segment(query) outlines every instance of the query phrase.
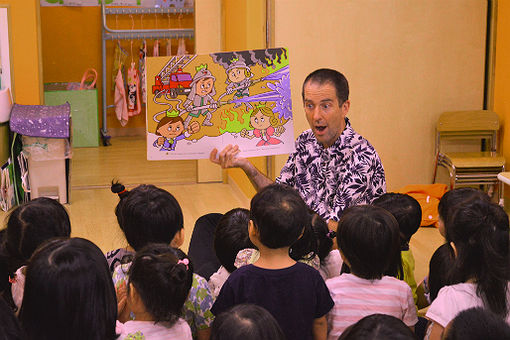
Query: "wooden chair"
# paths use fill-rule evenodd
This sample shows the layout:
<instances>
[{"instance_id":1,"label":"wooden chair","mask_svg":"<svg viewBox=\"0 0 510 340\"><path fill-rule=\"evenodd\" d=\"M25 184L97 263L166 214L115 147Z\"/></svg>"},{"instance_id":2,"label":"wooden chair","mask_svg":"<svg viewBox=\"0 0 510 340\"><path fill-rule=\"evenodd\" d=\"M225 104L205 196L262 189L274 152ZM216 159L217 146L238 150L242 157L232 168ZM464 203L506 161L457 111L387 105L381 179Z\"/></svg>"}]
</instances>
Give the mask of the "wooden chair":
<instances>
[{"instance_id":1,"label":"wooden chair","mask_svg":"<svg viewBox=\"0 0 510 340\"><path fill-rule=\"evenodd\" d=\"M497 153L499 122L499 116L491 111L481 110L479 111L464 111L446 112L441 115L436 126L437 133L435 150L436 156L433 179L434 184L436 180L438 166L445 167L449 173L450 183L450 190L459 185L465 186L480 185L487 186L489 194L493 194L494 187L498 186L498 201L502 204L503 192L503 186L496 176L505 169L505 158ZM469 140L480 141L480 152L466 152L461 146L459 151L445 151L448 141L467 141ZM485 148L481 149L482 141L485 141Z\"/></svg>"}]
</instances>

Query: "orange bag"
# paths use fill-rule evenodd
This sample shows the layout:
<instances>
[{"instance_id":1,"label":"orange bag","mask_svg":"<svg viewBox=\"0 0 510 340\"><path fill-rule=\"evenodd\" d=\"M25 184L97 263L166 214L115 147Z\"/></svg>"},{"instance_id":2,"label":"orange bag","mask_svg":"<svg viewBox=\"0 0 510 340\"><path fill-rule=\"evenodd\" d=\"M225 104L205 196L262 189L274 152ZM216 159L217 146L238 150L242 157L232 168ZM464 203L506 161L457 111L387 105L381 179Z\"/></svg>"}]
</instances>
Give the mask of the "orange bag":
<instances>
[{"instance_id":1,"label":"orange bag","mask_svg":"<svg viewBox=\"0 0 510 340\"><path fill-rule=\"evenodd\" d=\"M447 191L448 187L444 184L431 184L427 185L408 185L396 191L396 192L410 195L418 201L422 209L422 217L421 226L431 226L433 225L437 227L437 223L439 218L438 213L438 205L441 198Z\"/></svg>"}]
</instances>

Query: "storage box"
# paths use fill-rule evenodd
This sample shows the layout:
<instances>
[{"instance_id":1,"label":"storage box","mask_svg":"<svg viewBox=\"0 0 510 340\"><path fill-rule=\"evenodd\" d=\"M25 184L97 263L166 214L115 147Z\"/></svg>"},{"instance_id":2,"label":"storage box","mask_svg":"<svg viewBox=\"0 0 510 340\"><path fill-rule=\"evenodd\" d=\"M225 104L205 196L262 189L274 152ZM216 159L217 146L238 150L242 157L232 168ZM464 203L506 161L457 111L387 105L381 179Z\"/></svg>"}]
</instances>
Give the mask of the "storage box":
<instances>
[{"instance_id":1,"label":"storage box","mask_svg":"<svg viewBox=\"0 0 510 340\"><path fill-rule=\"evenodd\" d=\"M23 151L28 161L30 193L31 199L44 196L56 199L61 203L68 203L68 186L66 166L66 159L71 158L71 150L68 139L60 139L33 137L23 136Z\"/></svg>"}]
</instances>

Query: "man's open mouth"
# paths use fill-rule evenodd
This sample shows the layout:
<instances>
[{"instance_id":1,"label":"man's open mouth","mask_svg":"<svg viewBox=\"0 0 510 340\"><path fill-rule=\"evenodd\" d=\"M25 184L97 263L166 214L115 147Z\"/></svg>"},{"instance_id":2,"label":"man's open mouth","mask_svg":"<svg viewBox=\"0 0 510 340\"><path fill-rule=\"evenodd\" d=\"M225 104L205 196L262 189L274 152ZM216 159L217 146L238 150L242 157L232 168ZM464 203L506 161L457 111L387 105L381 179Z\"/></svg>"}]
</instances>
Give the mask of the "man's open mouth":
<instances>
[{"instance_id":1,"label":"man's open mouth","mask_svg":"<svg viewBox=\"0 0 510 340\"><path fill-rule=\"evenodd\" d=\"M324 131L326 128L326 126L315 126L315 129L320 132Z\"/></svg>"}]
</instances>

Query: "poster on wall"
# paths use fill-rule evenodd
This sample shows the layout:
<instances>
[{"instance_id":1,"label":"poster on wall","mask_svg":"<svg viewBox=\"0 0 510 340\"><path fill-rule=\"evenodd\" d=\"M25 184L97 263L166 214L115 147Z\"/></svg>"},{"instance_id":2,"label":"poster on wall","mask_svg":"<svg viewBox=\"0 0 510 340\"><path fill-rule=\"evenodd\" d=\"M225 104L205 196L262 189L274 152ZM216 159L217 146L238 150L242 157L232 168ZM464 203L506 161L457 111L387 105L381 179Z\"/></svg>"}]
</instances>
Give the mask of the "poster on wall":
<instances>
[{"instance_id":1,"label":"poster on wall","mask_svg":"<svg viewBox=\"0 0 510 340\"><path fill-rule=\"evenodd\" d=\"M112 6L130 6L170 8L170 7L181 8L188 8L193 7L193 0L44 0L40 0L40 5L48 7L51 6L100 6L103 1L105 2L105 5Z\"/></svg>"},{"instance_id":2,"label":"poster on wall","mask_svg":"<svg viewBox=\"0 0 510 340\"><path fill-rule=\"evenodd\" d=\"M267 49L217 53L205 55L188 55L165 57L148 57L146 61L147 100L146 113L147 143L147 160L192 159L208 158L213 147L221 150L229 144L238 145L241 151L240 157L264 156L291 153L294 147L294 141L288 53L286 48Z\"/></svg>"}]
</instances>

